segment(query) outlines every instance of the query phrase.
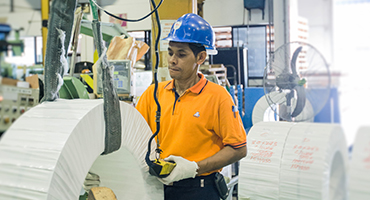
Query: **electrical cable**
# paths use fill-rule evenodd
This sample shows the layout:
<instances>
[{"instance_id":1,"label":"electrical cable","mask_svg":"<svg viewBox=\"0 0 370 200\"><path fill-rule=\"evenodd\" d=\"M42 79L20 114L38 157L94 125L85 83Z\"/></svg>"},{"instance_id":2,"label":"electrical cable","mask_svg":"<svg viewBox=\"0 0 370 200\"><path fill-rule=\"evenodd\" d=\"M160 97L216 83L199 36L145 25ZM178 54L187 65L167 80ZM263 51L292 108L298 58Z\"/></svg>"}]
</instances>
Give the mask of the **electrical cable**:
<instances>
[{"instance_id":1,"label":"electrical cable","mask_svg":"<svg viewBox=\"0 0 370 200\"><path fill-rule=\"evenodd\" d=\"M159 18L158 9L164 0L159 1L158 7L155 3L154 0L150 0L152 8L151 12L145 16L139 19L134 20L121 18L114 15L105 10L96 3L95 0L91 0L99 9L104 11L108 15L120 20L131 22L137 22L143 20L148 17L155 12L155 16L158 28L156 36L155 45L155 53L156 61L154 71L154 81L155 83L153 96L157 106L156 117L155 122L156 120L156 131L150 138L148 142L148 150L146 154L145 160L149 168L149 172L153 175L155 175L159 177L163 177L168 176L172 169L165 167L167 171L162 174L162 170L164 165L169 165L164 161L159 161L159 155L154 162L149 159L151 151L151 142L158 134L160 130L160 125L161 107L157 97L158 82L157 75L158 68L159 62L159 55L158 46L160 38L161 32L161 26ZM156 155L158 155L163 151L159 147L159 142L157 137L157 142ZM174 168L175 164L169 164ZM157 171L159 166L160 173Z\"/></svg>"},{"instance_id":2,"label":"electrical cable","mask_svg":"<svg viewBox=\"0 0 370 200\"><path fill-rule=\"evenodd\" d=\"M153 165L152 160L151 162L149 157L151 150L151 142L158 134L160 130L160 121L161 111L161 107L157 98L158 81L157 76L158 64L160 63L158 62L159 56L158 47L161 31L161 27L159 19L159 15L157 10L155 10L155 16L158 28L157 33L157 35L155 43L155 52L156 60L154 72L154 79L155 83L154 90L153 96L154 94L154 99L156 103L157 107L156 118L156 131L150 138L148 144L148 150L146 155L145 160L148 165L149 166ZM156 151L159 155L160 154L162 150L159 149L159 144L157 141L157 147ZM154 0L151 0L152 7L156 8L156 6Z\"/></svg>"},{"instance_id":3,"label":"electrical cable","mask_svg":"<svg viewBox=\"0 0 370 200\"><path fill-rule=\"evenodd\" d=\"M141 21L145 19L151 15L155 12L157 12L157 10L160 6L162 4L163 0L160 1L158 5L159 6L154 6L154 9L149 13L143 17L139 19L127 19L119 17L107 11L96 3L95 0L90 0L101 10L102 10L108 15L117 19L124 21L132 22L136 22Z\"/></svg>"}]
</instances>

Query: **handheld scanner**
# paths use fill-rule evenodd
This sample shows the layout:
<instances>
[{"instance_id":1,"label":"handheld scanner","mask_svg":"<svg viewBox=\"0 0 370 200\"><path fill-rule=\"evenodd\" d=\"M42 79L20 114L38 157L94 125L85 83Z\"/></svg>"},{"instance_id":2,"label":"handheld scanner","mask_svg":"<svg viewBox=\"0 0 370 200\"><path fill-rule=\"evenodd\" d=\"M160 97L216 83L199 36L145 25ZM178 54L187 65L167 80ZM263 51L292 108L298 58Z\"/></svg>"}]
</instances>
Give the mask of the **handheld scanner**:
<instances>
[{"instance_id":1,"label":"handheld scanner","mask_svg":"<svg viewBox=\"0 0 370 200\"><path fill-rule=\"evenodd\" d=\"M176 163L172 161L165 161L162 159L157 159L153 161L151 161L151 165L149 165L149 173L152 175L156 176L160 178L164 178L168 176L172 171L176 165Z\"/></svg>"}]
</instances>

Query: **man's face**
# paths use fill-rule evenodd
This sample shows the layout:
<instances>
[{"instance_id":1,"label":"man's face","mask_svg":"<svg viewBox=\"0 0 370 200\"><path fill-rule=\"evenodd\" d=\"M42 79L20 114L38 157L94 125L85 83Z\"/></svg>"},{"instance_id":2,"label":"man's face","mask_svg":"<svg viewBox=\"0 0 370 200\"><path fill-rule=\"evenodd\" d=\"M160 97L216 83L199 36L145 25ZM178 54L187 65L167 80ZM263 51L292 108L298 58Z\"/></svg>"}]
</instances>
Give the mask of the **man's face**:
<instances>
[{"instance_id":1,"label":"man's face","mask_svg":"<svg viewBox=\"0 0 370 200\"><path fill-rule=\"evenodd\" d=\"M197 61L192 51L187 43L171 42L169 43L168 52L168 67L171 78L175 79L176 80L187 80L196 76L197 76L198 66Z\"/></svg>"}]
</instances>

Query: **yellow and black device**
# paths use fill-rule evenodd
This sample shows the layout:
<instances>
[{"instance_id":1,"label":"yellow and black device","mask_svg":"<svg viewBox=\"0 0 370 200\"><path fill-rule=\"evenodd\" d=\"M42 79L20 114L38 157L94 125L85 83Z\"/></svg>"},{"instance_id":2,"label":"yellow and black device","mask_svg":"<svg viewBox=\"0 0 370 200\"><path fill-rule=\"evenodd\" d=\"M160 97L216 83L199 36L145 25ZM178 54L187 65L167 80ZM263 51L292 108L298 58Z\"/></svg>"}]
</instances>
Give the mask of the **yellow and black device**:
<instances>
[{"instance_id":1,"label":"yellow and black device","mask_svg":"<svg viewBox=\"0 0 370 200\"><path fill-rule=\"evenodd\" d=\"M168 176L172 171L176 165L176 163L172 161L165 161L162 159L157 159L153 161L152 162L152 166L149 167L149 173L152 175L156 176L160 178L164 178Z\"/></svg>"}]
</instances>

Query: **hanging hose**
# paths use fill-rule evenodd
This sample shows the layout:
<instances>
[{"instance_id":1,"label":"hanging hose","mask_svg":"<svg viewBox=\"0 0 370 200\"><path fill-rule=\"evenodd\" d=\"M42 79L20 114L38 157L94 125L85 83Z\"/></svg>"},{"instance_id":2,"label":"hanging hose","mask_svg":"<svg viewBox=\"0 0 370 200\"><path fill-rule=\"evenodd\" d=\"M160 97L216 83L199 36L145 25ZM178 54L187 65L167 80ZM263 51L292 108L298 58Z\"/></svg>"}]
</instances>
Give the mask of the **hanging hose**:
<instances>
[{"instance_id":1,"label":"hanging hose","mask_svg":"<svg viewBox=\"0 0 370 200\"><path fill-rule=\"evenodd\" d=\"M103 154L108 154L119 149L121 145L121 115L119 107L120 107L118 96L116 91L114 87L113 78L113 67L108 65L107 57L104 52L105 48L103 41L101 29L101 24L98 20L98 15L97 10L94 4L90 1L93 17L92 25L94 40L95 45L97 49L99 57L102 57L102 61L100 67L102 74L103 91L104 107L105 131L105 148Z\"/></svg>"},{"instance_id":2,"label":"hanging hose","mask_svg":"<svg viewBox=\"0 0 370 200\"><path fill-rule=\"evenodd\" d=\"M74 13L76 6L76 0L54 0L52 4L50 12L50 22L48 25L48 37L46 49L45 62L45 67L44 65L45 73L44 98L40 101L53 101L58 98L58 92L60 88L63 84L63 76L68 70L68 65L66 53L66 49L68 49L69 44L70 40L74 17Z\"/></svg>"}]
</instances>

